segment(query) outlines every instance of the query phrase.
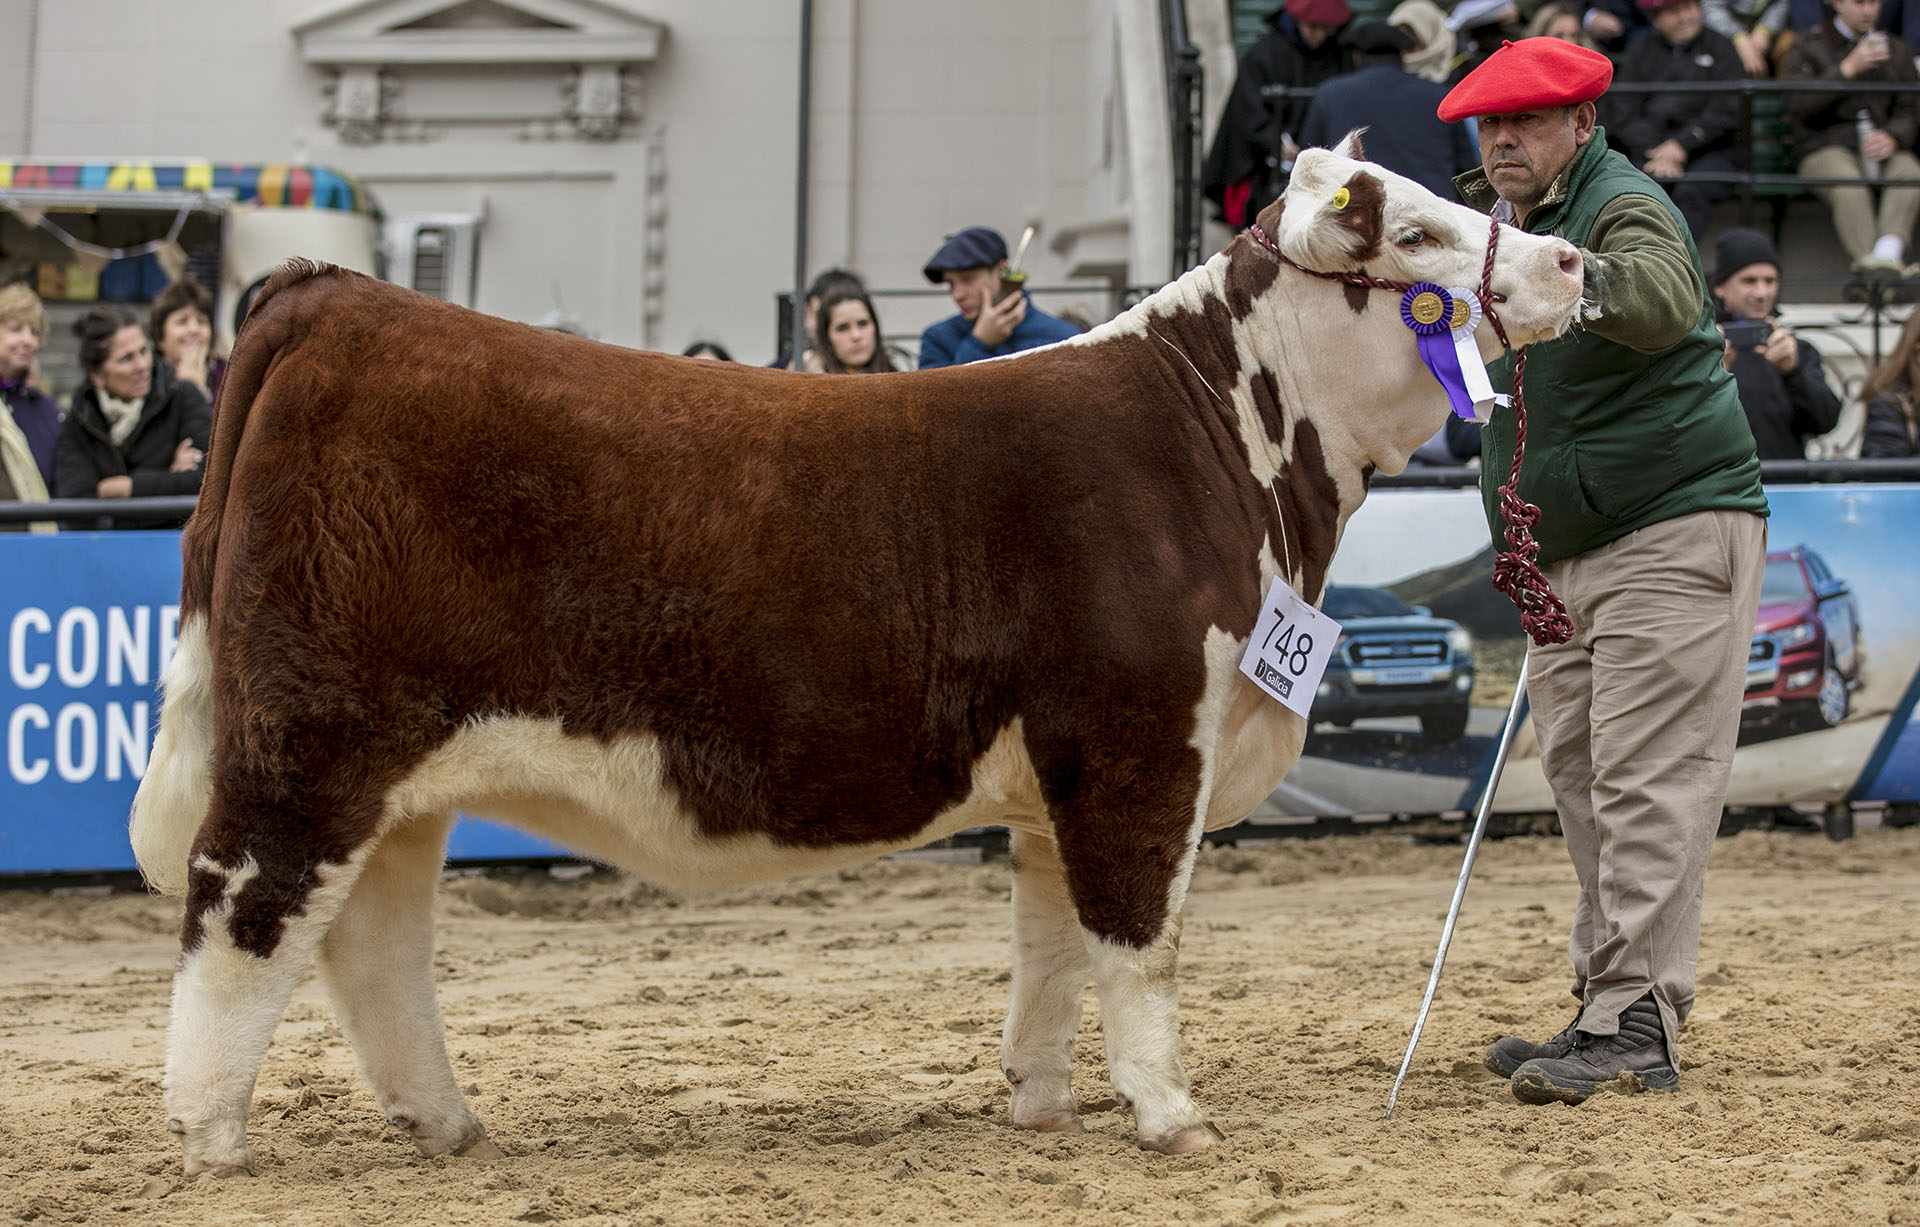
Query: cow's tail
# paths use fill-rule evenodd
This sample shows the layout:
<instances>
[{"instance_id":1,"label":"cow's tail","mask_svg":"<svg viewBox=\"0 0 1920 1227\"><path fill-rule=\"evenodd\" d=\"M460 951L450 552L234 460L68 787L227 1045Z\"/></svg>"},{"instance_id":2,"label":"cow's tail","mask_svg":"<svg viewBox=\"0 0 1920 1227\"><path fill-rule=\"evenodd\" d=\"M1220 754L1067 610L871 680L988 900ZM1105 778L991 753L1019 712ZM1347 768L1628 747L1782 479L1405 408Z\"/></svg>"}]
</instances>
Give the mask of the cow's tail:
<instances>
[{"instance_id":1,"label":"cow's tail","mask_svg":"<svg viewBox=\"0 0 1920 1227\"><path fill-rule=\"evenodd\" d=\"M287 303L268 305L287 286L339 271L299 259L280 268L256 297L221 382L203 482L196 508L183 534L183 573L177 646L165 672L159 725L147 767L133 803L129 835L137 863L150 887L169 895L185 894L192 846L211 802L214 739L213 662L208 630L215 562L230 482L250 411L267 375L293 335L293 312Z\"/></svg>"}]
</instances>

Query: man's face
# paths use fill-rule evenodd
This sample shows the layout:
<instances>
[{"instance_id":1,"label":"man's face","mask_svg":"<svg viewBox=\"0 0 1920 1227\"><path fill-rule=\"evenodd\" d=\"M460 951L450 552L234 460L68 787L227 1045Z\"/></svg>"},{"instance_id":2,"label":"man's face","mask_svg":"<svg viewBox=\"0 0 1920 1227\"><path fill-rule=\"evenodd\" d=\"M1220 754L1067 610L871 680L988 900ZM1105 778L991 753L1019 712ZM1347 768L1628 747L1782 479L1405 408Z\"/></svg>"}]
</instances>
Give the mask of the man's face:
<instances>
[{"instance_id":1,"label":"man's face","mask_svg":"<svg viewBox=\"0 0 1920 1227\"><path fill-rule=\"evenodd\" d=\"M1308 49L1316 49L1339 30L1337 26L1301 21L1295 21L1302 41Z\"/></svg>"},{"instance_id":2,"label":"man's face","mask_svg":"<svg viewBox=\"0 0 1920 1227\"><path fill-rule=\"evenodd\" d=\"M1837 18L1856 35L1864 34L1873 28L1880 10L1880 0L1831 0Z\"/></svg>"},{"instance_id":3,"label":"man's face","mask_svg":"<svg viewBox=\"0 0 1920 1227\"><path fill-rule=\"evenodd\" d=\"M1677 0L1653 11L1650 18L1653 25L1670 44L1679 45L1687 43L1700 33L1703 25L1701 7L1697 0Z\"/></svg>"},{"instance_id":4,"label":"man's face","mask_svg":"<svg viewBox=\"0 0 1920 1227\"><path fill-rule=\"evenodd\" d=\"M1581 103L1577 107L1482 116L1478 121L1483 167L1498 195L1525 212L1542 201L1555 179L1594 134L1594 104Z\"/></svg>"},{"instance_id":5,"label":"man's face","mask_svg":"<svg viewBox=\"0 0 1920 1227\"><path fill-rule=\"evenodd\" d=\"M987 302L997 279L996 267L983 266L964 270L950 270L942 273L948 292L958 312L968 321L977 320L982 309Z\"/></svg>"},{"instance_id":6,"label":"man's face","mask_svg":"<svg viewBox=\"0 0 1920 1227\"><path fill-rule=\"evenodd\" d=\"M1756 263L1739 270L1727 278L1719 288L1721 300L1729 312L1739 318L1751 320L1765 319L1771 314L1778 296L1778 269L1770 263Z\"/></svg>"}]
</instances>

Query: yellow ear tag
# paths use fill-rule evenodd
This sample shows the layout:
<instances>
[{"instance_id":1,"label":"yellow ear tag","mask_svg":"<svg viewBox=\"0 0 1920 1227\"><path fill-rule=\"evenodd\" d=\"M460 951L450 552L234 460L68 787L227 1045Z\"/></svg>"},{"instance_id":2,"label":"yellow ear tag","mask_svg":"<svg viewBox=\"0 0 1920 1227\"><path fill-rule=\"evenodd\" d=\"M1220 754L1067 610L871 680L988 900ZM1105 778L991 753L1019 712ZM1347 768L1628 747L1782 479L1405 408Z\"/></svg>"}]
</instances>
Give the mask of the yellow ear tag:
<instances>
[{"instance_id":1,"label":"yellow ear tag","mask_svg":"<svg viewBox=\"0 0 1920 1227\"><path fill-rule=\"evenodd\" d=\"M1345 209L1350 201L1350 194L1347 188L1343 187L1336 190L1331 199L1332 206L1336 211Z\"/></svg>"}]
</instances>

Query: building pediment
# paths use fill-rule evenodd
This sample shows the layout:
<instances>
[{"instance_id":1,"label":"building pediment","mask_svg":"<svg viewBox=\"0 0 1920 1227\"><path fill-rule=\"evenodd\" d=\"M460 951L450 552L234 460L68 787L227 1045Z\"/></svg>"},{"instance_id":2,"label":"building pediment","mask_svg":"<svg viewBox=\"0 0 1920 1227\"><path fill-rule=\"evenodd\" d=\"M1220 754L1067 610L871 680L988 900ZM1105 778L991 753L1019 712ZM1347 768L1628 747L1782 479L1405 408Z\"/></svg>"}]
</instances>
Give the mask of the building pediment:
<instances>
[{"instance_id":1,"label":"building pediment","mask_svg":"<svg viewBox=\"0 0 1920 1227\"><path fill-rule=\"evenodd\" d=\"M610 0L352 0L297 23L292 30L304 61L322 69L349 66L380 68L423 65L642 64L658 57L666 26Z\"/></svg>"}]
</instances>

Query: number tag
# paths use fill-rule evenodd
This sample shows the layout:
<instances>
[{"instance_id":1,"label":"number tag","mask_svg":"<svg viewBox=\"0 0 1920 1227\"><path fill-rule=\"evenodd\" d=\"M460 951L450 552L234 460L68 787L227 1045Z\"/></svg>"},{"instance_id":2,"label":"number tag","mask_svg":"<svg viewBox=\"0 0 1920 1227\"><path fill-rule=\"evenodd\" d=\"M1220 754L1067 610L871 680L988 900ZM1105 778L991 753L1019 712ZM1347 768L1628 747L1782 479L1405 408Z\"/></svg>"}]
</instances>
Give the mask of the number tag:
<instances>
[{"instance_id":1,"label":"number tag","mask_svg":"<svg viewBox=\"0 0 1920 1227\"><path fill-rule=\"evenodd\" d=\"M1307 715L1340 634L1340 625L1301 599L1278 574L1270 585L1250 640L1240 663L1241 671L1266 692L1303 717Z\"/></svg>"}]
</instances>

